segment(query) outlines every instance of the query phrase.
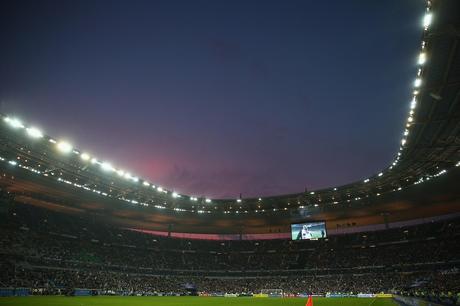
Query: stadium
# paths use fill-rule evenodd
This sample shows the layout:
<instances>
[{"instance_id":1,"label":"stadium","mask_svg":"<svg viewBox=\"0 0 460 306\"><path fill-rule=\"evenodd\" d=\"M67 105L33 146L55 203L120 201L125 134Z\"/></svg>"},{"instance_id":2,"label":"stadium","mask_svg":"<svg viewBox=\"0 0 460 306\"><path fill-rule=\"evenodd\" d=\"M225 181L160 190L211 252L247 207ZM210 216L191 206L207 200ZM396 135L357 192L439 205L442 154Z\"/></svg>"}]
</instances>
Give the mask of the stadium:
<instances>
[{"instance_id":1,"label":"stadium","mask_svg":"<svg viewBox=\"0 0 460 306\"><path fill-rule=\"evenodd\" d=\"M304 305L311 296L314 304L325 305L460 305L460 23L460 2L456 0L427 1L421 29L417 74L412 88L407 89L412 94L399 148L391 164L359 181L329 188L265 197L222 199L183 194L167 189L106 162L73 144L53 137L9 114L2 114L0 125L0 229L0 305Z\"/></svg>"}]
</instances>

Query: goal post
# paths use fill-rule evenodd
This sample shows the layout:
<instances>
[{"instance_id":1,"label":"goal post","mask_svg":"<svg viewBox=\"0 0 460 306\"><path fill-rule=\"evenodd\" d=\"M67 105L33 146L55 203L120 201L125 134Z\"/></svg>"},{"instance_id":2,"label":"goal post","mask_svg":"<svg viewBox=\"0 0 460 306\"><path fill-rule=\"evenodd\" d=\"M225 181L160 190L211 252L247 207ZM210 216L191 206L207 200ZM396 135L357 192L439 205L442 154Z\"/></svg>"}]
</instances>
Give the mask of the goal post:
<instances>
[{"instance_id":1,"label":"goal post","mask_svg":"<svg viewBox=\"0 0 460 306\"><path fill-rule=\"evenodd\" d=\"M284 295L283 289L261 289L260 294L269 297L283 297Z\"/></svg>"}]
</instances>

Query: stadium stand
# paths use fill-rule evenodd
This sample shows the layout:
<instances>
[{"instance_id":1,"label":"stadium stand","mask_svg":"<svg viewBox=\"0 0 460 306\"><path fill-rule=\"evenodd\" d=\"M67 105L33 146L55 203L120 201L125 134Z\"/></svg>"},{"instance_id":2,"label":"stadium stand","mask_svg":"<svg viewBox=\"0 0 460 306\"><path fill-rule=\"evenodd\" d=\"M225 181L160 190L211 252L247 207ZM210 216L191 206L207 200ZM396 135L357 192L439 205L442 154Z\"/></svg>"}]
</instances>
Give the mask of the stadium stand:
<instances>
[{"instance_id":1,"label":"stadium stand","mask_svg":"<svg viewBox=\"0 0 460 306\"><path fill-rule=\"evenodd\" d=\"M265 288L280 288L287 294L298 294L304 292L317 294L338 293L359 293L402 292L406 295L415 295L455 303L460 287L458 267L460 250L460 219L456 218L442 221L382 231L330 236L326 240L310 241L271 240L255 241L211 241L168 238L117 228L90 218L78 218L32 206L17 203L4 194L2 201L9 201L10 210L1 226L2 236L0 241L2 272L0 286L7 288L28 288L32 294L79 293L74 288L84 288L94 294L120 294L127 295L188 294L196 292L209 294L228 293L248 294L256 293ZM193 284L187 289L185 284Z\"/></svg>"}]
</instances>

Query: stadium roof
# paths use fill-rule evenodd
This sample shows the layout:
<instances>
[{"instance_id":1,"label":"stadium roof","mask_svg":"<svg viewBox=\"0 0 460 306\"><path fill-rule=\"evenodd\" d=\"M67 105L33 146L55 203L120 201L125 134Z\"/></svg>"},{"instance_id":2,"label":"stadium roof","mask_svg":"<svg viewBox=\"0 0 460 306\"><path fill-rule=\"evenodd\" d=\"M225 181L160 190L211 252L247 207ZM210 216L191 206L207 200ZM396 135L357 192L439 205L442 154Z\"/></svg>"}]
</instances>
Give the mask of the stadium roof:
<instances>
[{"instance_id":1,"label":"stadium roof","mask_svg":"<svg viewBox=\"0 0 460 306\"><path fill-rule=\"evenodd\" d=\"M18 119L2 115L0 134L2 145L0 152L0 160L8 167L16 166L55 180L105 197L118 199L132 204L176 211L188 211L198 213L213 213L238 214L251 212L260 213L312 206L337 205L355 202L393 192L397 192L411 185L423 183L444 174L452 168L460 165L460 51L459 47L460 29L460 2L453 0L447 1L427 1L426 13L421 22L422 33L419 57L413 60L418 62L418 70L414 80L413 88L408 88L408 92L412 91L412 96L408 102L408 117L403 130L400 147L392 164L381 171L362 180L345 185L294 194L259 198L227 199L213 199L179 194L151 183L77 149L67 142L53 139L34 127L27 126Z\"/></svg>"}]
</instances>

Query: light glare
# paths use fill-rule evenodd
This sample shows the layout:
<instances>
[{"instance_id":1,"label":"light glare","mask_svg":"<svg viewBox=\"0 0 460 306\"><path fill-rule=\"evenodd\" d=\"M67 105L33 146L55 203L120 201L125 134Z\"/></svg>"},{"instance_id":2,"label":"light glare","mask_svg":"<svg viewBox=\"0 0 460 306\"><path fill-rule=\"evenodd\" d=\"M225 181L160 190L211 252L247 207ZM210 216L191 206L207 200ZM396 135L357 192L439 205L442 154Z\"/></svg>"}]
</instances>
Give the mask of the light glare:
<instances>
[{"instance_id":1,"label":"light glare","mask_svg":"<svg viewBox=\"0 0 460 306\"><path fill-rule=\"evenodd\" d=\"M20 120L16 118L12 118L12 119L7 117L6 119L5 117L5 121L10 124L13 128L24 128L24 126Z\"/></svg>"},{"instance_id":2,"label":"light glare","mask_svg":"<svg viewBox=\"0 0 460 306\"><path fill-rule=\"evenodd\" d=\"M420 53L419 57L418 62L419 65L423 65L426 61L426 53Z\"/></svg>"},{"instance_id":3,"label":"light glare","mask_svg":"<svg viewBox=\"0 0 460 306\"><path fill-rule=\"evenodd\" d=\"M112 171L113 169L112 165L111 164L107 162L103 162L101 165L101 168L105 171Z\"/></svg>"},{"instance_id":4,"label":"light glare","mask_svg":"<svg viewBox=\"0 0 460 306\"><path fill-rule=\"evenodd\" d=\"M43 136L42 132L38 129L33 127L27 128L27 133L30 137L37 138L42 138Z\"/></svg>"},{"instance_id":5,"label":"light glare","mask_svg":"<svg viewBox=\"0 0 460 306\"><path fill-rule=\"evenodd\" d=\"M425 29L429 27L431 25L432 21L432 15L431 13L427 13L424 17L423 24L425 28Z\"/></svg>"},{"instance_id":6,"label":"light glare","mask_svg":"<svg viewBox=\"0 0 460 306\"><path fill-rule=\"evenodd\" d=\"M72 145L67 142L63 141L62 141L57 144L57 146L58 150L64 153L68 153L72 151Z\"/></svg>"},{"instance_id":7,"label":"light glare","mask_svg":"<svg viewBox=\"0 0 460 306\"><path fill-rule=\"evenodd\" d=\"M88 161L90 159L90 155L86 153L82 153L81 155L81 159L85 161Z\"/></svg>"},{"instance_id":8,"label":"light glare","mask_svg":"<svg viewBox=\"0 0 460 306\"><path fill-rule=\"evenodd\" d=\"M173 199L174 198L179 198L180 196L178 193L174 192L172 194Z\"/></svg>"}]
</instances>

